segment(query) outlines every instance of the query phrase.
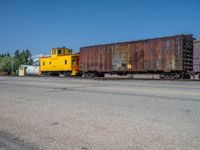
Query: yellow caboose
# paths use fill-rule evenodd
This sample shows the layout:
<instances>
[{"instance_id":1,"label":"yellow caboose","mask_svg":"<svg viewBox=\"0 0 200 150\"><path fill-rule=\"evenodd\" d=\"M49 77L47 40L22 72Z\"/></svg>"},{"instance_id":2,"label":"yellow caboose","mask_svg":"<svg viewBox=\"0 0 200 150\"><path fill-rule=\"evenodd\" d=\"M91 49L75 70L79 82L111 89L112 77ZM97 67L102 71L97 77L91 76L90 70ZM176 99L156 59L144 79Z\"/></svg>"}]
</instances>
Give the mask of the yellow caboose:
<instances>
[{"instance_id":1,"label":"yellow caboose","mask_svg":"<svg viewBox=\"0 0 200 150\"><path fill-rule=\"evenodd\" d=\"M43 75L47 74L48 75L65 75L65 76L69 75L73 76L78 74L79 68L79 62L80 54L72 54L72 50L67 48L53 48L51 51L51 56L47 57L44 57L40 58L40 74Z\"/></svg>"}]
</instances>

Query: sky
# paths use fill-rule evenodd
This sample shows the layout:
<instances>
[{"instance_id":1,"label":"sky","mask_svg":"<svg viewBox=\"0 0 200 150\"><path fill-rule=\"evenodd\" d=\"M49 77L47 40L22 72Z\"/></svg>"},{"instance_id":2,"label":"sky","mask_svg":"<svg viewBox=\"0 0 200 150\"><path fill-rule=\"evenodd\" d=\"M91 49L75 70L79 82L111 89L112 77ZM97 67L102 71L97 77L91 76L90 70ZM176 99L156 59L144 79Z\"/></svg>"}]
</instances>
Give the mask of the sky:
<instances>
[{"instance_id":1,"label":"sky","mask_svg":"<svg viewBox=\"0 0 200 150\"><path fill-rule=\"evenodd\" d=\"M71 48L76 52L78 52L80 47L99 44L136 40L150 38L180 34L194 34L194 37L200 38L200 0L0 0L0 53L4 53L8 52L12 54L18 49L20 50L29 49L33 55L40 54L49 54L51 48L59 47L63 47L63 46Z\"/></svg>"}]
</instances>

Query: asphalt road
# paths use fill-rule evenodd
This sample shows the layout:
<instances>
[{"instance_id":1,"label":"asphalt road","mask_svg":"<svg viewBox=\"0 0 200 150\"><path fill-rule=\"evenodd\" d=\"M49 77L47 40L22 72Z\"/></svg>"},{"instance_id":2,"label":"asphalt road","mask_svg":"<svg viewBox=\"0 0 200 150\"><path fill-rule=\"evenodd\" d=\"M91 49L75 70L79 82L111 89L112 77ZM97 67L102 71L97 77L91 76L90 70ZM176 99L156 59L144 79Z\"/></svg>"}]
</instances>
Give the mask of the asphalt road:
<instances>
[{"instance_id":1,"label":"asphalt road","mask_svg":"<svg viewBox=\"0 0 200 150\"><path fill-rule=\"evenodd\" d=\"M37 78L27 77L23 78L15 77L0 77L0 150L16 150L20 149L41 150L119 150L200 150L200 82L164 81L102 81L74 79L56 78Z\"/></svg>"}]
</instances>

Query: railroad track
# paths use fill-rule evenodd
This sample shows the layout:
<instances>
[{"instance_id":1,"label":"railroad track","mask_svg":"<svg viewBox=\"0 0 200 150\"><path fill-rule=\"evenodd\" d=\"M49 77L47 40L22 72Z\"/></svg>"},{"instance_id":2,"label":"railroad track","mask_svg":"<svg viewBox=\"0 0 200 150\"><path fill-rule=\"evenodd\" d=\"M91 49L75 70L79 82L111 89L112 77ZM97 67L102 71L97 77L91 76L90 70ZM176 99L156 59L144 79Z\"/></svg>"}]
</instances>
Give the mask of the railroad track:
<instances>
[{"instance_id":1,"label":"railroad track","mask_svg":"<svg viewBox=\"0 0 200 150\"><path fill-rule=\"evenodd\" d=\"M103 80L101 81L106 80L150 80L165 81L200 81L200 79L166 79L150 78L127 78L123 77L125 78L119 77L63 77L61 76L57 77L49 76L47 77L54 78L67 78L74 79L89 80Z\"/></svg>"},{"instance_id":2,"label":"railroad track","mask_svg":"<svg viewBox=\"0 0 200 150\"><path fill-rule=\"evenodd\" d=\"M92 77L84 78L80 77L80 78L75 77L71 77L69 78L85 79L100 80L153 80L168 81L200 81L200 80L196 79L159 79L145 78L124 78L110 77Z\"/></svg>"},{"instance_id":3,"label":"railroad track","mask_svg":"<svg viewBox=\"0 0 200 150\"><path fill-rule=\"evenodd\" d=\"M158 81L195 81L200 82L200 79L167 79L151 78L134 78L118 77L79 77L75 76L77 77L73 77L67 76L69 77L59 76L23 76L29 78L29 77L42 78L63 78L74 79L89 80L112 80L110 81L115 80L147 80L151 81L149 80L155 81L153 80ZM14 77L18 77L20 78L22 77L16 76Z\"/></svg>"}]
</instances>

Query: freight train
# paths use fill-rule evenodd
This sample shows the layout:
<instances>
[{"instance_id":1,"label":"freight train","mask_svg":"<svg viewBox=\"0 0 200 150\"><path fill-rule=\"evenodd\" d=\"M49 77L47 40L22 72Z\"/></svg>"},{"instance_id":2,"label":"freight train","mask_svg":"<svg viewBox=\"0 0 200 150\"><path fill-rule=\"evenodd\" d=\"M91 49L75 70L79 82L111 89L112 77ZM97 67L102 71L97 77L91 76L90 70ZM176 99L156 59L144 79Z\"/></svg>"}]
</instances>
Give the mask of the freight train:
<instances>
[{"instance_id":1,"label":"freight train","mask_svg":"<svg viewBox=\"0 0 200 150\"><path fill-rule=\"evenodd\" d=\"M193 67L193 41L195 40L191 34L182 34L173 36L142 40L126 42L115 43L99 45L83 47L80 48L80 53L74 55L71 50L67 48L56 48L51 50L51 57L42 57L40 60L40 72L42 76L46 74L51 75L69 75L74 76L81 75L85 77L104 77L105 74L109 74L128 75L133 76L134 74L155 73L159 73L161 78L167 79L190 78L191 74L194 74Z\"/></svg>"}]
</instances>

